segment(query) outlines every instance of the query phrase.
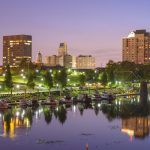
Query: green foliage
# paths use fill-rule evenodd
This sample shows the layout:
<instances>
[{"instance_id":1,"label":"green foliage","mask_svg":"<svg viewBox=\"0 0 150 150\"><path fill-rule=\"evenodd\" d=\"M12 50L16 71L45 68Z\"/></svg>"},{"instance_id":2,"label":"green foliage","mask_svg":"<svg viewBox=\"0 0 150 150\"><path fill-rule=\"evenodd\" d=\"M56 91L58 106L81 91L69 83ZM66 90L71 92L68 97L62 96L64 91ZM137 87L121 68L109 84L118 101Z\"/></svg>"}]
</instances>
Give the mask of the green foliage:
<instances>
[{"instance_id":1,"label":"green foliage","mask_svg":"<svg viewBox=\"0 0 150 150\"><path fill-rule=\"evenodd\" d=\"M5 77L4 82L6 88L10 90L11 89L13 88L12 73L11 75L10 67L8 64L6 67Z\"/></svg>"},{"instance_id":2,"label":"green foliage","mask_svg":"<svg viewBox=\"0 0 150 150\"><path fill-rule=\"evenodd\" d=\"M114 71L111 69L108 75L108 79L110 83L111 82L113 85L115 82L115 80Z\"/></svg>"},{"instance_id":3,"label":"green foliage","mask_svg":"<svg viewBox=\"0 0 150 150\"><path fill-rule=\"evenodd\" d=\"M29 73L28 76L27 87L30 89L34 89L35 85L34 78L35 80L35 74L31 73Z\"/></svg>"},{"instance_id":4,"label":"green foliage","mask_svg":"<svg viewBox=\"0 0 150 150\"><path fill-rule=\"evenodd\" d=\"M101 82L103 86L106 86L108 81L107 77L107 73L104 71L101 78Z\"/></svg>"},{"instance_id":5,"label":"green foliage","mask_svg":"<svg viewBox=\"0 0 150 150\"><path fill-rule=\"evenodd\" d=\"M64 68L60 70L56 70L55 75L55 83L57 84L58 83L63 89L67 84L67 72L66 68Z\"/></svg>"},{"instance_id":6,"label":"green foliage","mask_svg":"<svg viewBox=\"0 0 150 150\"><path fill-rule=\"evenodd\" d=\"M52 74L48 71L46 71L46 74L44 76L45 80L43 81L45 81L45 85L50 89L53 87L53 81Z\"/></svg>"},{"instance_id":7,"label":"green foliage","mask_svg":"<svg viewBox=\"0 0 150 150\"><path fill-rule=\"evenodd\" d=\"M91 81L92 82L94 78L95 75L94 70L90 69L91 70L86 70L85 73L86 80L87 82Z\"/></svg>"},{"instance_id":8,"label":"green foliage","mask_svg":"<svg viewBox=\"0 0 150 150\"><path fill-rule=\"evenodd\" d=\"M21 61L19 66L20 70L23 69L28 72L32 71L35 67L33 63L29 60L27 58L23 58Z\"/></svg>"},{"instance_id":9,"label":"green foliage","mask_svg":"<svg viewBox=\"0 0 150 150\"><path fill-rule=\"evenodd\" d=\"M84 74L80 74L82 75L79 75L79 84L82 86L86 85L85 84L86 78Z\"/></svg>"}]
</instances>

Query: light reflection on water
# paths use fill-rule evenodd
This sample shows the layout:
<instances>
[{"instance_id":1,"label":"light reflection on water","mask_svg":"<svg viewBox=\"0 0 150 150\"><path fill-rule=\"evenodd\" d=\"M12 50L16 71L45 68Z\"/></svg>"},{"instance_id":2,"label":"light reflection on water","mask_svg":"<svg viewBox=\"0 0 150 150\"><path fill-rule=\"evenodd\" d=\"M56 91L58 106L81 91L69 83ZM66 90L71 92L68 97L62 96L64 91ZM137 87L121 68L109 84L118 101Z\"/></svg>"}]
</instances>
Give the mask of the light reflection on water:
<instances>
[{"instance_id":1,"label":"light reflection on water","mask_svg":"<svg viewBox=\"0 0 150 150\"><path fill-rule=\"evenodd\" d=\"M89 150L103 149L105 150L109 149L114 150L122 148L122 150L129 149L146 149L150 146L149 139L150 118L149 117L149 107L144 105L135 104L128 104L120 106L112 105L105 105L94 103L89 105L81 104L76 105L68 106L63 105L55 108L48 107L48 106L36 108L35 109L29 108L24 109L22 108L14 108L9 110L1 111L0 116L0 144L2 148L19 150L20 149L24 150L28 149L45 150L51 149L52 150L76 150L76 149L80 150L84 149L87 142L89 145Z\"/></svg>"}]
</instances>

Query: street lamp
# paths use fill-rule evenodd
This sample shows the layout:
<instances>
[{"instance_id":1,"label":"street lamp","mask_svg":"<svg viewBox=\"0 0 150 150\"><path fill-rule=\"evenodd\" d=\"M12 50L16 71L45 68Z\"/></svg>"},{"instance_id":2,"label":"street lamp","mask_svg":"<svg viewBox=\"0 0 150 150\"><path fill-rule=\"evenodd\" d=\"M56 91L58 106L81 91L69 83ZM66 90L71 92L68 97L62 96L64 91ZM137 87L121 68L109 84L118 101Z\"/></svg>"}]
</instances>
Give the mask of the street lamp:
<instances>
[{"instance_id":1,"label":"street lamp","mask_svg":"<svg viewBox=\"0 0 150 150\"><path fill-rule=\"evenodd\" d=\"M39 70L36 69L36 73L39 73Z\"/></svg>"},{"instance_id":2,"label":"street lamp","mask_svg":"<svg viewBox=\"0 0 150 150\"><path fill-rule=\"evenodd\" d=\"M76 76L77 75L77 71L74 71L74 75Z\"/></svg>"},{"instance_id":3,"label":"street lamp","mask_svg":"<svg viewBox=\"0 0 150 150\"><path fill-rule=\"evenodd\" d=\"M16 88L19 89L20 87L20 85L16 85Z\"/></svg>"}]
</instances>

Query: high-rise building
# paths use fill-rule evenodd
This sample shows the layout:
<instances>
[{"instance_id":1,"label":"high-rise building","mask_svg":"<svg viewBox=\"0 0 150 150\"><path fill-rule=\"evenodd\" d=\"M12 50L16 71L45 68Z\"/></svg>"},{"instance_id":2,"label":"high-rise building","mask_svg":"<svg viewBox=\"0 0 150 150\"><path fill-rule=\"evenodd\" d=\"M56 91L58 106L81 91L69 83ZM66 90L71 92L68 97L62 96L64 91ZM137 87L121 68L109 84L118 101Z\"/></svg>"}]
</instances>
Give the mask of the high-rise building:
<instances>
[{"instance_id":1,"label":"high-rise building","mask_svg":"<svg viewBox=\"0 0 150 150\"><path fill-rule=\"evenodd\" d=\"M3 66L5 66L8 64L10 64L11 68L12 66L17 67L23 58L24 58L31 61L32 59L32 36L28 35L12 35L10 36L4 36L3 39Z\"/></svg>"},{"instance_id":2,"label":"high-rise building","mask_svg":"<svg viewBox=\"0 0 150 150\"><path fill-rule=\"evenodd\" d=\"M71 55L67 55L61 56L51 55L53 56L47 56L46 59L46 63L44 63L48 66L61 66L68 67L72 67L72 56Z\"/></svg>"},{"instance_id":3,"label":"high-rise building","mask_svg":"<svg viewBox=\"0 0 150 150\"><path fill-rule=\"evenodd\" d=\"M76 56L72 56L72 68L75 69L76 69L76 64L77 66L76 60Z\"/></svg>"},{"instance_id":4,"label":"high-rise building","mask_svg":"<svg viewBox=\"0 0 150 150\"><path fill-rule=\"evenodd\" d=\"M138 30L131 32L128 36L128 37L123 39L123 51L122 53L123 61L127 61L136 63L137 64L142 64L150 62L150 33L145 30Z\"/></svg>"},{"instance_id":5,"label":"high-rise building","mask_svg":"<svg viewBox=\"0 0 150 150\"><path fill-rule=\"evenodd\" d=\"M47 56L46 59L46 65L49 66L55 66L59 65L59 57L55 55L51 55L53 56Z\"/></svg>"},{"instance_id":6,"label":"high-rise building","mask_svg":"<svg viewBox=\"0 0 150 150\"><path fill-rule=\"evenodd\" d=\"M76 59L76 68L79 69L94 69L95 67L95 57L93 57L90 55L79 55Z\"/></svg>"},{"instance_id":7,"label":"high-rise building","mask_svg":"<svg viewBox=\"0 0 150 150\"><path fill-rule=\"evenodd\" d=\"M36 62L36 64L42 64L42 55L40 51L39 51L37 55Z\"/></svg>"},{"instance_id":8,"label":"high-rise building","mask_svg":"<svg viewBox=\"0 0 150 150\"><path fill-rule=\"evenodd\" d=\"M64 57L64 67L71 68L72 68L72 58L74 58L70 55L66 55L62 57Z\"/></svg>"},{"instance_id":9,"label":"high-rise building","mask_svg":"<svg viewBox=\"0 0 150 150\"><path fill-rule=\"evenodd\" d=\"M62 56L67 55L67 44L65 43L60 43L60 45L58 51L58 56Z\"/></svg>"}]
</instances>

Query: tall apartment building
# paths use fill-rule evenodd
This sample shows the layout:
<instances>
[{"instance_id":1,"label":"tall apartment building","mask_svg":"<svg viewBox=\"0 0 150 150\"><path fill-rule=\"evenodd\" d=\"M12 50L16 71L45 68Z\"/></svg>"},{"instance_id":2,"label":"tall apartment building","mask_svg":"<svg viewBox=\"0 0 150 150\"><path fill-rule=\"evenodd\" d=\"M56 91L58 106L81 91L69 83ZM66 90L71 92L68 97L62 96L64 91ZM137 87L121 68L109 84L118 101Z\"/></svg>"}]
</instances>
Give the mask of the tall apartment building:
<instances>
[{"instance_id":1,"label":"tall apartment building","mask_svg":"<svg viewBox=\"0 0 150 150\"><path fill-rule=\"evenodd\" d=\"M58 51L58 56L62 56L67 55L67 44L65 43L60 43L60 45Z\"/></svg>"},{"instance_id":2,"label":"tall apartment building","mask_svg":"<svg viewBox=\"0 0 150 150\"><path fill-rule=\"evenodd\" d=\"M59 57L55 55L51 55L53 56L48 56L47 55L45 64L48 66L55 66L59 65Z\"/></svg>"},{"instance_id":3,"label":"tall apartment building","mask_svg":"<svg viewBox=\"0 0 150 150\"><path fill-rule=\"evenodd\" d=\"M3 36L3 66L7 66L5 65L10 64L11 68L13 65L13 67L17 67L23 58L25 58L29 60L32 60L32 36L28 35L13 35L9 36Z\"/></svg>"},{"instance_id":4,"label":"tall apartment building","mask_svg":"<svg viewBox=\"0 0 150 150\"><path fill-rule=\"evenodd\" d=\"M79 55L76 59L76 68L79 69L94 69L95 67L95 57L93 57L90 55Z\"/></svg>"},{"instance_id":5,"label":"tall apartment building","mask_svg":"<svg viewBox=\"0 0 150 150\"><path fill-rule=\"evenodd\" d=\"M59 66L57 65L67 67L72 67L72 56L71 55L67 55L61 56L51 55L53 56L47 56L46 59L46 63L44 63L48 66Z\"/></svg>"},{"instance_id":6,"label":"tall apartment building","mask_svg":"<svg viewBox=\"0 0 150 150\"><path fill-rule=\"evenodd\" d=\"M136 63L137 64L144 64L150 62L150 33L145 30L138 30L134 31L130 33L129 33L128 37L123 39L123 48L122 57L123 61L127 61Z\"/></svg>"}]
</instances>

